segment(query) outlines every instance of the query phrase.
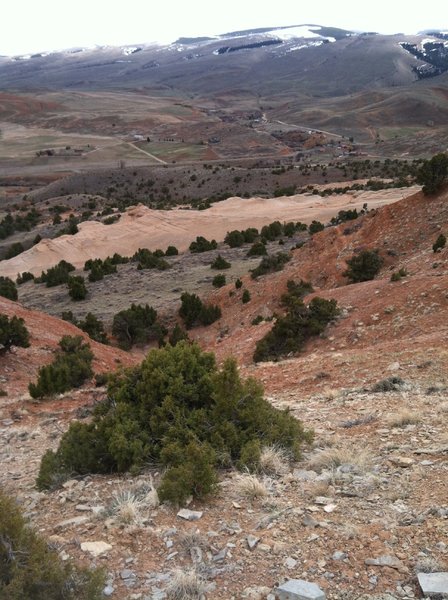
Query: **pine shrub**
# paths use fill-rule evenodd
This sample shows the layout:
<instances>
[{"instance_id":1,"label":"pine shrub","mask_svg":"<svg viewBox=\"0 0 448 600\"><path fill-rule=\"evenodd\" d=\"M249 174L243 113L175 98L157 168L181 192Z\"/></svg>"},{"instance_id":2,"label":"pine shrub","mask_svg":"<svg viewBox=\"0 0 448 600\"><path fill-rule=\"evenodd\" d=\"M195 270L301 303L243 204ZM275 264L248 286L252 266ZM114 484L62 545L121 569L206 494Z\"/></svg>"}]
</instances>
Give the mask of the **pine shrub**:
<instances>
[{"instance_id":1,"label":"pine shrub","mask_svg":"<svg viewBox=\"0 0 448 600\"><path fill-rule=\"evenodd\" d=\"M352 258L346 261L348 268L343 274L346 277L353 283L363 282L374 279L375 275L379 272L383 263L383 260L380 256L378 250L371 251L367 250L363 250L359 254L355 254Z\"/></svg>"},{"instance_id":2,"label":"pine shrub","mask_svg":"<svg viewBox=\"0 0 448 600\"><path fill-rule=\"evenodd\" d=\"M29 347L29 333L24 323L23 319L16 316L13 316L10 320L6 314L0 314L0 353L5 352L10 350L12 346Z\"/></svg>"},{"instance_id":3,"label":"pine shrub","mask_svg":"<svg viewBox=\"0 0 448 600\"><path fill-rule=\"evenodd\" d=\"M17 301L18 295L17 288L13 280L8 277L0 276L0 295L10 300Z\"/></svg>"},{"instance_id":4,"label":"pine shrub","mask_svg":"<svg viewBox=\"0 0 448 600\"><path fill-rule=\"evenodd\" d=\"M65 392L73 388L78 388L88 379L93 376L92 366L93 354L88 344L86 344L81 336L63 336L59 343L59 348L53 362L40 368L38 374L38 379L36 384L30 382L29 387L30 395L34 398L40 398L51 395Z\"/></svg>"},{"instance_id":5,"label":"pine shrub","mask_svg":"<svg viewBox=\"0 0 448 600\"><path fill-rule=\"evenodd\" d=\"M110 377L107 398L96 406L91 423L73 422L63 436L56 452L48 451L43 457L37 482L39 489L46 489L65 474L103 473L132 471L136 472L149 462L155 462L167 468L158 491L161 498L181 505L190 494L201 499L214 491L217 479L216 467L225 456L232 464L256 466L259 443L287 448L297 458L304 443L311 441L312 434L304 430L303 425L286 411L277 410L264 398L262 386L253 379L241 380L235 360L227 358L221 370L217 368L214 355L202 351L197 344L182 343L150 351L141 365Z\"/></svg>"},{"instance_id":6,"label":"pine shrub","mask_svg":"<svg viewBox=\"0 0 448 600\"><path fill-rule=\"evenodd\" d=\"M31 528L22 515L17 504L0 490L0 600L102 600L105 577L102 570L89 570L77 567L71 562L63 562L55 551Z\"/></svg>"}]
</instances>

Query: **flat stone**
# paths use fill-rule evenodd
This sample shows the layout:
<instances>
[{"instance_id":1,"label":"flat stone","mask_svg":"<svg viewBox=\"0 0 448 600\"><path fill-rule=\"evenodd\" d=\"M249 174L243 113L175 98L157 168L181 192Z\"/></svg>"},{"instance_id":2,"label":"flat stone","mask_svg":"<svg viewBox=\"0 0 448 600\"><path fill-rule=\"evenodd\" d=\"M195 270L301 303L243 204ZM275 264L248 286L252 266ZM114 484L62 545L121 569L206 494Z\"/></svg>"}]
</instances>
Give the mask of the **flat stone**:
<instances>
[{"instance_id":1,"label":"flat stone","mask_svg":"<svg viewBox=\"0 0 448 600\"><path fill-rule=\"evenodd\" d=\"M326 596L319 586L313 583L308 582L304 580L292 579L277 588L276 592L279 600L326 600Z\"/></svg>"},{"instance_id":2,"label":"flat stone","mask_svg":"<svg viewBox=\"0 0 448 600\"><path fill-rule=\"evenodd\" d=\"M320 505L324 505L331 504L333 500L334 499L322 496L319 496L315 498L315 504Z\"/></svg>"},{"instance_id":3,"label":"flat stone","mask_svg":"<svg viewBox=\"0 0 448 600\"><path fill-rule=\"evenodd\" d=\"M391 457L390 460L393 464L399 467L406 468L412 466L415 462L412 458L406 457L396 456L398 457Z\"/></svg>"},{"instance_id":4,"label":"flat stone","mask_svg":"<svg viewBox=\"0 0 448 600\"><path fill-rule=\"evenodd\" d=\"M347 553L340 551L335 551L332 556L332 560L339 561L344 560L348 557Z\"/></svg>"},{"instance_id":5,"label":"flat stone","mask_svg":"<svg viewBox=\"0 0 448 600\"><path fill-rule=\"evenodd\" d=\"M409 571L402 562L397 558L393 556L389 555L383 555L379 557L372 559L366 559L364 564L372 566L389 567L395 569L402 573L406 573Z\"/></svg>"},{"instance_id":6,"label":"flat stone","mask_svg":"<svg viewBox=\"0 0 448 600\"><path fill-rule=\"evenodd\" d=\"M84 552L89 552L92 556L96 557L101 555L107 552L112 549L111 545L103 541L99 541L95 542L85 542L81 543L81 550Z\"/></svg>"},{"instance_id":7,"label":"flat stone","mask_svg":"<svg viewBox=\"0 0 448 600\"><path fill-rule=\"evenodd\" d=\"M252 550L256 547L260 540L261 539L253 535L249 534L246 538L247 544L250 550Z\"/></svg>"},{"instance_id":8,"label":"flat stone","mask_svg":"<svg viewBox=\"0 0 448 600\"><path fill-rule=\"evenodd\" d=\"M120 576L122 580L131 579L135 578L136 576L134 572L132 570L128 569L124 569L120 572Z\"/></svg>"},{"instance_id":9,"label":"flat stone","mask_svg":"<svg viewBox=\"0 0 448 600\"><path fill-rule=\"evenodd\" d=\"M194 511L187 509L182 509L178 511L177 516L185 520L191 521L195 521L201 519L203 515L203 511Z\"/></svg>"},{"instance_id":10,"label":"flat stone","mask_svg":"<svg viewBox=\"0 0 448 600\"><path fill-rule=\"evenodd\" d=\"M298 561L291 557L287 557L284 563L285 566L289 569L293 569L297 566L298 562Z\"/></svg>"},{"instance_id":11,"label":"flat stone","mask_svg":"<svg viewBox=\"0 0 448 600\"><path fill-rule=\"evenodd\" d=\"M417 577L421 588L424 595L430 597L434 595L440 595L443 597L448 597L448 572L438 572L436 573L418 573Z\"/></svg>"},{"instance_id":12,"label":"flat stone","mask_svg":"<svg viewBox=\"0 0 448 600\"><path fill-rule=\"evenodd\" d=\"M88 522L89 521L89 517L83 516L78 516L80 517L76 517L69 519L67 519L58 523L55 525L55 529L62 529L67 528L73 526L77 526L82 525Z\"/></svg>"},{"instance_id":13,"label":"flat stone","mask_svg":"<svg viewBox=\"0 0 448 600\"><path fill-rule=\"evenodd\" d=\"M327 513L332 513L337 507L337 505L335 504L329 504L325 506L324 506L323 510Z\"/></svg>"}]
</instances>

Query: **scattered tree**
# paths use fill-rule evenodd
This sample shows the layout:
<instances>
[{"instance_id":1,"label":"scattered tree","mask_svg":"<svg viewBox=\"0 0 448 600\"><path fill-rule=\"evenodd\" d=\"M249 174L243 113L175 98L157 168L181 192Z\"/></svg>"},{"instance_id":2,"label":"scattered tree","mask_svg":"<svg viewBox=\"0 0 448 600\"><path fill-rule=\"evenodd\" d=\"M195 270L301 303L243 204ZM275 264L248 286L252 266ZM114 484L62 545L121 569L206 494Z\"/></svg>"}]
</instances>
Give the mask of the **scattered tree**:
<instances>
[{"instance_id":1,"label":"scattered tree","mask_svg":"<svg viewBox=\"0 0 448 600\"><path fill-rule=\"evenodd\" d=\"M23 319L16 316L13 316L10 320L6 314L0 314L0 354L10 350L12 346L29 347L29 333L24 323Z\"/></svg>"},{"instance_id":2,"label":"scattered tree","mask_svg":"<svg viewBox=\"0 0 448 600\"><path fill-rule=\"evenodd\" d=\"M350 259L346 261L348 268L343 274L346 277L353 283L363 282L374 279L375 275L379 272L383 263L383 260L380 256L378 250L371 251L367 250L364 250L355 255Z\"/></svg>"},{"instance_id":3,"label":"scattered tree","mask_svg":"<svg viewBox=\"0 0 448 600\"><path fill-rule=\"evenodd\" d=\"M81 336L63 336L59 343L59 348L53 362L40 368L38 374L38 379L36 384L30 382L29 387L30 395L34 398L40 398L51 395L65 392L71 389L80 387L87 379L91 378L93 374L92 367L93 354L88 344L86 344Z\"/></svg>"},{"instance_id":4,"label":"scattered tree","mask_svg":"<svg viewBox=\"0 0 448 600\"><path fill-rule=\"evenodd\" d=\"M448 180L448 155L444 153L438 153L430 159L424 161L417 173L417 182L423 185L423 193L426 195L431 195L437 193L444 185Z\"/></svg>"},{"instance_id":5,"label":"scattered tree","mask_svg":"<svg viewBox=\"0 0 448 600\"><path fill-rule=\"evenodd\" d=\"M13 281L8 277L0 276L0 295L10 300L17 301L18 297L17 287Z\"/></svg>"},{"instance_id":6,"label":"scattered tree","mask_svg":"<svg viewBox=\"0 0 448 600\"><path fill-rule=\"evenodd\" d=\"M73 276L68 278L68 288L69 294L72 300L77 301L84 300L87 295L87 290L83 276Z\"/></svg>"},{"instance_id":7,"label":"scattered tree","mask_svg":"<svg viewBox=\"0 0 448 600\"><path fill-rule=\"evenodd\" d=\"M440 250L445 247L446 243L446 237L444 234L440 234L436 240L432 247L434 253L438 252Z\"/></svg>"}]
</instances>

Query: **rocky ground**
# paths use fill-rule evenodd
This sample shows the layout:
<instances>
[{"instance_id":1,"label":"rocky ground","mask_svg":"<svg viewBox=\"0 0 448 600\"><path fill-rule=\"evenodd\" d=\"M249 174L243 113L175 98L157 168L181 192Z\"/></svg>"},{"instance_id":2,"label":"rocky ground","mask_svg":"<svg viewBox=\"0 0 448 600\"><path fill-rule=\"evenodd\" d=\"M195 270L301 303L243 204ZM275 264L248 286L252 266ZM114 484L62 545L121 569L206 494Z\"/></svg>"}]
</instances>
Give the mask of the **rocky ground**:
<instances>
[{"instance_id":1,"label":"rocky ground","mask_svg":"<svg viewBox=\"0 0 448 600\"><path fill-rule=\"evenodd\" d=\"M391 593L396 599L420 597L416 580L416 571L446 570L448 563L447 457L448 453L448 391L446 373L438 373L440 384L429 386L425 377L419 382L407 377L407 370L392 364L389 372L403 379L389 391L375 392L375 386L327 390L311 395L296 390L271 394L270 399L278 407L288 407L317 433L313 447L307 450L302 461L276 473L258 477L263 487L258 498L249 497L239 489L236 473L223 474L218 495L206 504L190 503L186 516L194 521L182 519L175 508L157 505L149 491L158 477L151 469L137 478L92 476L67 482L63 488L47 494L35 491L34 482L43 450L56 447L61 434L72 417L85 415L78 407L101 397L103 392L97 389L74 393L53 403L30 406L25 402L11 420L10 408L3 410L0 432L3 464L0 485L18 498L35 527L53 543L64 560L71 556L87 564L106 567L108 575L108 590L113 598L165 598L164 591L178 569L196 569L204 578L210 598L267 598L276 585L290 578L301 578L318 583L331 599L358 599L364 594Z\"/></svg>"}]
</instances>

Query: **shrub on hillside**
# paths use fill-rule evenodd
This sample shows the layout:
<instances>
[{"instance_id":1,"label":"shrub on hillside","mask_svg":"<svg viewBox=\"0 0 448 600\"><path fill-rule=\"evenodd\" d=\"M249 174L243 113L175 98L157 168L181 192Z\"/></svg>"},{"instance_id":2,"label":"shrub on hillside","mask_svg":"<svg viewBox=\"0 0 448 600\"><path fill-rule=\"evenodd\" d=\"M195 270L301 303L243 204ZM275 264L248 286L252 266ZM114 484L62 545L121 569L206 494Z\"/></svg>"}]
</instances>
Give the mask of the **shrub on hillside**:
<instances>
[{"instance_id":1,"label":"shrub on hillside","mask_svg":"<svg viewBox=\"0 0 448 600\"><path fill-rule=\"evenodd\" d=\"M340 313L335 299L327 300L317 297L313 298L307 307L300 297L305 293L306 286L298 284L293 285L293 282L288 282L291 292L286 294L282 298L282 303L288 309L284 317L278 317L272 329L257 343L255 352L253 357L255 362L270 360L276 360L289 354L301 350L308 339L323 332L326 326ZM299 286L303 291L299 293L295 285Z\"/></svg>"},{"instance_id":2,"label":"shrub on hillside","mask_svg":"<svg viewBox=\"0 0 448 600\"><path fill-rule=\"evenodd\" d=\"M211 264L211 268L213 269L220 270L227 269L231 268L231 263L227 261L219 254L218 255L215 259Z\"/></svg>"},{"instance_id":3,"label":"shrub on hillside","mask_svg":"<svg viewBox=\"0 0 448 600\"><path fill-rule=\"evenodd\" d=\"M57 551L50 548L47 542L32 529L22 515L17 503L0 491L0 600L102 600L105 576L101 570L88 570L74 566L72 562L63 562L59 557Z\"/></svg>"},{"instance_id":4,"label":"shrub on hillside","mask_svg":"<svg viewBox=\"0 0 448 600\"><path fill-rule=\"evenodd\" d=\"M84 300L87 295L87 290L83 276L71 276L68 280L68 287L69 295L72 300L77 301Z\"/></svg>"},{"instance_id":5,"label":"shrub on hillside","mask_svg":"<svg viewBox=\"0 0 448 600\"><path fill-rule=\"evenodd\" d=\"M179 310L179 314L183 321L187 329L191 329L194 325L209 325L221 317L221 311L218 305L205 305L196 294L191 294L186 292L181 295L181 306Z\"/></svg>"},{"instance_id":6,"label":"shrub on hillside","mask_svg":"<svg viewBox=\"0 0 448 600\"><path fill-rule=\"evenodd\" d=\"M161 341L166 334L166 330L157 319L157 312L153 307L132 304L130 308L121 311L113 317L112 333L116 338L121 348L128 350L135 344L146 344L154 340Z\"/></svg>"},{"instance_id":7,"label":"shrub on hillside","mask_svg":"<svg viewBox=\"0 0 448 600\"><path fill-rule=\"evenodd\" d=\"M88 344L86 344L81 336L63 336L59 343L59 348L53 362L40 368L38 372L38 379L36 384L30 382L29 387L30 395L34 398L40 398L51 395L65 392L73 388L78 388L88 379L92 377L93 373L92 366L93 354Z\"/></svg>"},{"instance_id":8,"label":"shrub on hillside","mask_svg":"<svg viewBox=\"0 0 448 600\"><path fill-rule=\"evenodd\" d=\"M262 241L256 241L251 247L248 251L247 254L248 257L255 256L263 256L267 255L267 251L266 246Z\"/></svg>"},{"instance_id":9,"label":"shrub on hillside","mask_svg":"<svg viewBox=\"0 0 448 600\"><path fill-rule=\"evenodd\" d=\"M191 253L202 253L208 251L213 250L217 248L217 242L213 239L210 241L202 236L198 236L195 241L190 244L189 249Z\"/></svg>"},{"instance_id":10,"label":"shrub on hillside","mask_svg":"<svg viewBox=\"0 0 448 600\"><path fill-rule=\"evenodd\" d=\"M176 324L171 333L169 336L168 341L171 346L176 346L179 342L184 341L189 341L188 333L178 324Z\"/></svg>"},{"instance_id":11,"label":"shrub on hillside","mask_svg":"<svg viewBox=\"0 0 448 600\"><path fill-rule=\"evenodd\" d=\"M448 181L448 155L444 153L438 153L429 160L425 160L417 173L417 182L423 185L423 193L426 195L436 194Z\"/></svg>"},{"instance_id":12,"label":"shrub on hillside","mask_svg":"<svg viewBox=\"0 0 448 600\"><path fill-rule=\"evenodd\" d=\"M225 275L221 273L222 274L218 274L213 278L212 283L213 287L218 288L223 287L226 283L226 279Z\"/></svg>"},{"instance_id":13,"label":"shrub on hillside","mask_svg":"<svg viewBox=\"0 0 448 600\"><path fill-rule=\"evenodd\" d=\"M432 247L434 253L435 253L439 250L445 247L446 243L446 237L444 234L440 234L436 240Z\"/></svg>"},{"instance_id":14,"label":"shrub on hillside","mask_svg":"<svg viewBox=\"0 0 448 600\"><path fill-rule=\"evenodd\" d=\"M238 230L233 230L229 232L228 231L224 239L224 242L230 246L232 248L241 247L244 243L245 241L244 236L242 232Z\"/></svg>"},{"instance_id":15,"label":"shrub on hillside","mask_svg":"<svg viewBox=\"0 0 448 600\"><path fill-rule=\"evenodd\" d=\"M137 268L138 270L149 269L165 270L170 268L170 264L165 260L159 256L149 250L145 248L146 249L139 249L133 256L131 260L138 263Z\"/></svg>"},{"instance_id":16,"label":"shrub on hillside","mask_svg":"<svg viewBox=\"0 0 448 600\"><path fill-rule=\"evenodd\" d=\"M14 242L8 249L5 255L5 259L10 259L20 254L26 250L21 242Z\"/></svg>"},{"instance_id":17,"label":"shrub on hillside","mask_svg":"<svg viewBox=\"0 0 448 600\"><path fill-rule=\"evenodd\" d=\"M319 222L320 221L313 220L308 229L310 234L310 235L314 235L314 234L323 230L324 230L325 227L323 223Z\"/></svg>"},{"instance_id":18,"label":"shrub on hillside","mask_svg":"<svg viewBox=\"0 0 448 600\"><path fill-rule=\"evenodd\" d=\"M284 266L291 258L289 254L282 252L280 252L273 255L267 256L263 258L258 266L251 273L252 280L260 276L264 275L268 273L275 272L283 270Z\"/></svg>"},{"instance_id":19,"label":"shrub on hillside","mask_svg":"<svg viewBox=\"0 0 448 600\"><path fill-rule=\"evenodd\" d=\"M236 289L240 289L241 288L243 284L241 279L239 277L235 282L235 287Z\"/></svg>"},{"instance_id":20,"label":"shrub on hillside","mask_svg":"<svg viewBox=\"0 0 448 600\"><path fill-rule=\"evenodd\" d=\"M17 287L13 281L8 277L0 276L0 295L10 300L17 301L18 297Z\"/></svg>"},{"instance_id":21,"label":"shrub on hillside","mask_svg":"<svg viewBox=\"0 0 448 600\"><path fill-rule=\"evenodd\" d=\"M16 281L17 285L20 285L27 282L27 281L34 280L34 275L30 272L25 271L18 275Z\"/></svg>"},{"instance_id":22,"label":"shrub on hillside","mask_svg":"<svg viewBox=\"0 0 448 600\"><path fill-rule=\"evenodd\" d=\"M179 254L179 253L178 249L174 246L171 245L167 247L165 254L165 256L175 256Z\"/></svg>"},{"instance_id":23,"label":"shrub on hillside","mask_svg":"<svg viewBox=\"0 0 448 600\"><path fill-rule=\"evenodd\" d=\"M38 481L39 489L45 489L60 474L68 473L77 474L137 471L152 460L167 468L158 492L162 499L181 504L191 495L201 498L213 491L216 481L216 467L222 464L239 464L252 445L262 439L264 444L288 448L295 457L299 456L302 445L311 440L311 434L303 429L302 424L287 412L276 409L264 399L262 386L253 379L241 380L234 359L227 359L219 371L213 354L203 352L198 345L181 342L174 347L170 346L151 351L140 366L113 376L109 382L107 398L95 408L92 422L87 424L75 422L64 435L56 452L48 451L42 459Z\"/></svg>"},{"instance_id":24,"label":"shrub on hillside","mask_svg":"<svg viewBox=\"0 0 448 600\"><path fill-rule=\"evenodd\" d=\"M249 302L251 300L251 296L249 290L245 289L243 292L242 297L242 303L245 304Z\"/></svg>"},{"instance_id":25,"label":"shrub on hillside","mask_svg":"<svg viewBox=\"0 0 448 600\"><path fill-rule=\"evenodd\" d=\"M350 259L346 261L348 268L343 274L346 277L353 283L362 282L374 279L375 275L379 272L383 263L383 259L379 255L378 250L371 251L367 250L364 250L355 255Z\"/></svg>"},{"instance_id":26,"label":"shrub on hillside","mask_svg":"<svg viewBox=\"0 0 448 600\"><path fill-rule=\"evenodd\" d=\"M39 283L44 282L46 285L46 287L52 287L68 283L69 273L75 270L75 267L70 263L62 259L58 264L44 272L43 271L39 278L35 278L35 283Z\"/></svg>"},{"instance_id":27,"label":"shrub on hillside","mask_svg":"<svg viewBox=\"0 0 448 600\"><path fill-rule=\"evenodd\" d=\"M10 350L12 346L29 347L29 333L24 323L23 319L16 316L13 316L10 320L6 314L0 314L0 353L5 352Z\"/></svg>"}]
</instances>

